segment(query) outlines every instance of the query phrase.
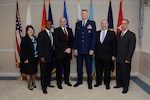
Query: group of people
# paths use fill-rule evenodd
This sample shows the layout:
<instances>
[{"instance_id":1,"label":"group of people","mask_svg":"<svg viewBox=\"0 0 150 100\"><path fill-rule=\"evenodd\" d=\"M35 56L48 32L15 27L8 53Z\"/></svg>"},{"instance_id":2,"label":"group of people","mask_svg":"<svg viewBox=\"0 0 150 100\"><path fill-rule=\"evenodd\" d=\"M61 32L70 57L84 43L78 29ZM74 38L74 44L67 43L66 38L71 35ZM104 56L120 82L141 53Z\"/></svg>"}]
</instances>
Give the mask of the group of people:
<instances>
[{"instance_id":1,"label":"group of people","mask_svg":"<svg viewBox=\"0 0 150 100\"><path fill-rule=\"evenodd\" d=\"M64 82L68 87L73 85L69 82L70 70L70 63L72 56L72 52L76 58L77 70L77 82L72 87L77 87L82 84L83 67L85 62L86 69L87 73L87 77L88 89L92 89L92 78L91 74L92 66L92 58L95 57L96 75L96 84L93 86L96 87L102 85L102 79L106 87L106 89L110 89L110 79L111 81L110 73L111 69L112 71L113 62L116 61L116 86L113 88L118 88L122 87L123 89L122 93L127 93L128 91L130 78L131 64L132 56L135 48L136 40L135 34L128 29L129 23L128 19L122 19L121 27L122 31L115 35L115 32L108 29L108 21L105 19L101 21L101 30L96 32L96 26L95 21L88 20L88 10L84 9L81 12L82 20L77 22L75 28L75 36L71 28L66 27L66 19L63 17L60 18L60 26L54 29L54 32L51 31L52 26L52 22L48 20L46 22L46 29L38 34L37 38L34 37L34 28L30 25L26 27L26 36L22 39L21 46L21 73L25 73L27 78L28 86L29 91L34 89L32 88L36 88L35 79L37 71L37 67L38 59L40 63L41 86L44 94L47 94L47 87L56 87L51 84L51 79L52 63L53 57L55 57L56 67L56 74L57 86L59 89L63 89L62 84L62 69L64 69ZM104 78L102 77L104 72Z\"/></svg>"}]
</instances>

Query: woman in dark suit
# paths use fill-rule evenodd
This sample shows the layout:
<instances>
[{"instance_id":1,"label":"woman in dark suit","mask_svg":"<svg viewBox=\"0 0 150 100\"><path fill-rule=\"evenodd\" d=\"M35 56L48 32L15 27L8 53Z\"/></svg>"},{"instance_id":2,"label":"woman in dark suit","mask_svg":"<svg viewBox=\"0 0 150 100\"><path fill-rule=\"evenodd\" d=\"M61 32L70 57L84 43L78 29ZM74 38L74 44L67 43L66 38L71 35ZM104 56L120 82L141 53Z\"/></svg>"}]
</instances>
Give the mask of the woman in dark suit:
<instances>
[{"instance_id":1,"label":"woman in dark suit","mask_svg":"<svg viewBox=\"0 0 150 100\"><path fill-rule=\"evenodd\" d=\"M21 58L20 56L21 62L21 73L27 74L26 75L26 76L28 84L28 88L29 90L33 90L33 88L36 88L35 79L37 71L38 56L37 47L37 41L35 37L34 36L34 30L33 26L30 25L26 27L26 36L24 37L23 38L20 45L21 49Z\"/></svg>"}]
</instances>

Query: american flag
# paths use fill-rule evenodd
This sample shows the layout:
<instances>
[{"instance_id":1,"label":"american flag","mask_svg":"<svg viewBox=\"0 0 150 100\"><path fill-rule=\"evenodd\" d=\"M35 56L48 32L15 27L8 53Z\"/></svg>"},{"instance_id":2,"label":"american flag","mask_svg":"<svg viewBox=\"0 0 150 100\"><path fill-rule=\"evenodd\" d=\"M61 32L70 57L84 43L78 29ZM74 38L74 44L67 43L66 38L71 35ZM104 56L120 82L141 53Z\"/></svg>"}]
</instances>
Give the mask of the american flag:
<instances>
[{"instance_id":1,"label":"american flag","mask_svg":"<svg viewBox=\"0 0 150 100\"><path fill-rule=\"evenodd\" d=\"M20 61L20 45L22 38L23 34L22 36L22 29L20 16L19 11L18 4L18 0L16 3L16 26L15 39L15 55L16 65L18 68Z\"/></svg>"}]
</instances>

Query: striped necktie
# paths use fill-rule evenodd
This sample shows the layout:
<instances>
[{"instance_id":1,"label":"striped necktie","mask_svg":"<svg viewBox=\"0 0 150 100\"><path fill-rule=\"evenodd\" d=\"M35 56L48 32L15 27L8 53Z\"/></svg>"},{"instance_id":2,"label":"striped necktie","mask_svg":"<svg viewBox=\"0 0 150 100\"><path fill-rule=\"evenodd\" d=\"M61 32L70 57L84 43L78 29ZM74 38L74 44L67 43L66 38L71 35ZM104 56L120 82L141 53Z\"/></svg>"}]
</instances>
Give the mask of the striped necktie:
<instances>
[{"instance_id":1,"label":"striped necktie","mask_svg":"<svg viewBox=\"0 0 150 100\"><path fill-rule=\"evenodd\" d=\"M68 35L65 28L64 27L64 32L66 39L67 42L68 40Z\"/></svg>"}]
</instances>

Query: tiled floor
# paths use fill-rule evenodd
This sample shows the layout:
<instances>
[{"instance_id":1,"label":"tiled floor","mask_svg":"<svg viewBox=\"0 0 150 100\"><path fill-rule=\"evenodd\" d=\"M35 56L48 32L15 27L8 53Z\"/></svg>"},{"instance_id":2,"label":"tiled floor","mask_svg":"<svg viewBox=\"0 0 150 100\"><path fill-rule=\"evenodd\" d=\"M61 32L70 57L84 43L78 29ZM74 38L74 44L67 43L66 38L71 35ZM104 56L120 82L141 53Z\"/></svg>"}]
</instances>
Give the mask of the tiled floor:
<instances>
[{"instance_id":1,"label":"tiled floor","mask_svg":"<svg viewBox=\"0 0 150 100\"><path fill-rule=\"evenodd\" d=\"M32 91L30 91L27 89L27 85L26 81L13 80L7 80L3 78L3 80L0 80L0 100L136 100L150 100L150 94L142 89L139 85L135 83L135 79L132 79L130 82L129 92L126 94L122 94L122 88L116 89L113 88L114 85L115 87L115 80L112 80L110 85L111 89L110 90L106 90L104 85L101 86L96 88L92 87L94 88L91 90L88 89L86 80L84 81L82 85L76 88L72 87L69 87L64 84L62 84L63 88L64 89L60 90L57 87L53 88L48 88L48 94L43 94L41 89L40 82L41 81L36 81L37 87L37 88ZM52 84L56 86L56 82L52 80ZM76 81L71 81L72 84L76 83L74 82ZM95 82L92 83L95 84Z\"/></svg>"}]
</instances>

